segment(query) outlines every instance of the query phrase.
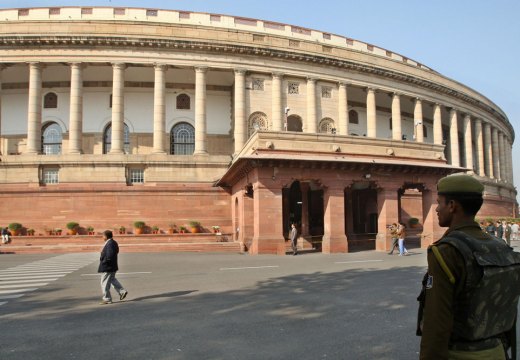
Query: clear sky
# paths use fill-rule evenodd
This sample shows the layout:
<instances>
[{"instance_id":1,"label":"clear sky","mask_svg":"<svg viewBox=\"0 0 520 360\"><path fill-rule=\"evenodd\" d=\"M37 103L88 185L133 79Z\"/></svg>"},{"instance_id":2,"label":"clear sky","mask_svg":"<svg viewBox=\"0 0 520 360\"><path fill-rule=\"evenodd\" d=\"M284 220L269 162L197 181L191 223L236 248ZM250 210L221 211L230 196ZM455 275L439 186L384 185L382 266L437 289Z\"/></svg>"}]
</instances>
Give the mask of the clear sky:
<instances>
[{"instance_id":1,"label":"clear sky","mask_svg":"<svg viewBox=\"0 0 520 360\"><path fill-rule=\"evenodd\" d=\"M520 184L520 143L518 137L520 130L520 0L443 0L429 1L407 0L369 0L363 1L343 0L313 1L291 0L149 0L145 1L127 0L0 0L0 6L5 8L51 6L118 6L186 10L234 15L275 21L325 31L371 43L406 56L420 62L444 75L462 83L485 95L505 111L516 132L513 154L515 184Z\"/></svg>"}]
</instances>

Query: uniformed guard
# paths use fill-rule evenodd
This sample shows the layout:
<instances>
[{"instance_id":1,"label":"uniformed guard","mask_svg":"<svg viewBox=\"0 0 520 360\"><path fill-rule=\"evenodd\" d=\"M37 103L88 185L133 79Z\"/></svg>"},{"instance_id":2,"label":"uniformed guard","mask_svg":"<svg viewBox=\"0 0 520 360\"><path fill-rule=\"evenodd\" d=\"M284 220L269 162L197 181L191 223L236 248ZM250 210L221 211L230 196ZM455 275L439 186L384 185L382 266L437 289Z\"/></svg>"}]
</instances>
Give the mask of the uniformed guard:
<instances>
[{"instance_id":1,"label":"uniformed guard","mask_svg":"<svg viewBox=\"0 0 520 360\"><path fill-rule=\"evenodd\" d=\"M437 185L438 194L436 210L440 226L449 228L441 238L430 246L427 252L428 270L423 280L423 289L418 299L420 303L418 318L417 335L421 336L420 360L466 359L496 360L516 359L516 321L518 301L520 294L520 253L515 252L504 242L484 232L474 220L483 202L482 194L485 187L477 180L469 175L452 175L441 179Z\"/></svg>"}]
</instances>

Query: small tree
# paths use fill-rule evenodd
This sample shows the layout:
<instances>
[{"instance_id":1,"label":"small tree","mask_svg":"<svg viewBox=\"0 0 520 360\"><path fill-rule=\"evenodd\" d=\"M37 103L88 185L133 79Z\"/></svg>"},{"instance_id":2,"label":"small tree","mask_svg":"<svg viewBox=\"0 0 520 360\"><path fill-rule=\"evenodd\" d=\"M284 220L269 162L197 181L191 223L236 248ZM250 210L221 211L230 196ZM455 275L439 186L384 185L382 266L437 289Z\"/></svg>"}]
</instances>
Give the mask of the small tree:
<instances>
[{"instance_id":1,"label":"small tree","mask_svg":"<svg viewBox=\"0 0 520 360\"><path fill-rule=\"evenodd\" d=\"M75 222L68 222L66 225L67 229L72 230L76 229L79 225L79 223Z\"/></svg>"}]
</instances>

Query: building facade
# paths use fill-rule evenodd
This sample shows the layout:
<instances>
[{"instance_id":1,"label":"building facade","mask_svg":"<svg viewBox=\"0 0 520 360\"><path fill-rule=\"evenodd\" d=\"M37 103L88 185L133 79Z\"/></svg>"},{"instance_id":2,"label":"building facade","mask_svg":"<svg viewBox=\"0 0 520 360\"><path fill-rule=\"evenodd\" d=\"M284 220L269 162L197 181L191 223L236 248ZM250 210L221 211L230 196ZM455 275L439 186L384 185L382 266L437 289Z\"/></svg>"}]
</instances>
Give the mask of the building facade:
<instances>
[{"instance_id":1,"label":"building facade","mask_svg":"<svg viewBox=\"0 0 520 360\"><path fill-rule=\"evenodd\" d=\"M299 224L303 242L320 244L324 253L347 251L358 243L371 243L375 249L386 250L390 242L387 224L418 218L422 246L426 246L442 233L436 222L436 181L447 174L466 171L485 183L485 202L479 216L516 216L516 195L512 172L512 146L515 133L504 112L485 96L405 56L353 39L291 25L240 17L168 10L100 7L60 7L0 10L0 201L0 222L18 221L39 231L73 221L103 229L130 224L137 219L163 228L172 222L180 225L194 219L206 227L218 225L254 253L283 253L291 221Z\"/></svg>"}]
</instances>

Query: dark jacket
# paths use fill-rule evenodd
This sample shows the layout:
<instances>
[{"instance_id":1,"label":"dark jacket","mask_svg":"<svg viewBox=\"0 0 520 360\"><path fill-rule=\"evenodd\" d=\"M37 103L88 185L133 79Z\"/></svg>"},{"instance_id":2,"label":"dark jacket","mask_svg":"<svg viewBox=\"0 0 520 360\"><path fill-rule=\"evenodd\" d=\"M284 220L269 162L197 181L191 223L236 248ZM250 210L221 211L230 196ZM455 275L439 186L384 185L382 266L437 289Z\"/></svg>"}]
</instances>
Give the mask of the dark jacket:
<instances>
[{"instance_id":1,"label":"dark jacket","mask_svg":"<svg viewBox=\"0 0 520 360\"><path fill-rule=\"evenodd\" d=\"M109 239L106 243L101 253L100 260L100 264L98 268L98 273L109 272L114 272L118 271L118 256L119 248L117 243L114 239Z\"/></svg>"}]
</instances>

